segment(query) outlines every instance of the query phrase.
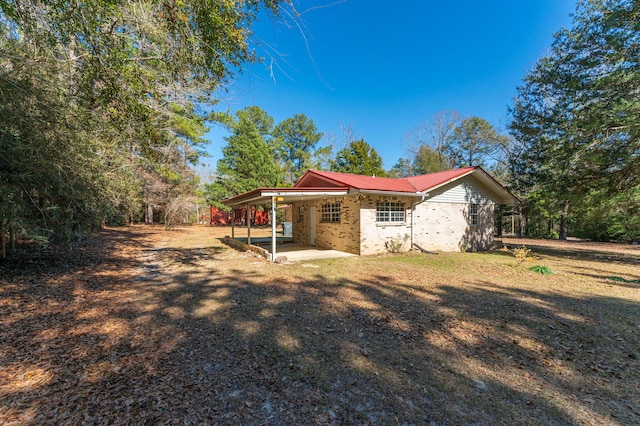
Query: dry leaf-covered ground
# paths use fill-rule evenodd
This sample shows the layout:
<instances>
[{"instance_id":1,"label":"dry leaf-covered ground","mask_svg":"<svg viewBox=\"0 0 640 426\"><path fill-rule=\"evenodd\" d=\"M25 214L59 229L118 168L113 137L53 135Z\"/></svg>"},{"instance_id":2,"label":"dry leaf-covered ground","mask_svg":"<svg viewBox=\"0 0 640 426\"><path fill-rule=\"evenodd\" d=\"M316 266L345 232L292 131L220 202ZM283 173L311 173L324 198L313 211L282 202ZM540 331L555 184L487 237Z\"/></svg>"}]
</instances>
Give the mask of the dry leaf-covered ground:
<instances>
[{"instance_id":1,"label":"dry leaf-covered ground","mask_svg":"<svg viewBox=\"0 0 640 426\"><path fill-rule=\"evenodd\" d=\"M142 226L106 230L71 253L33 252L22 260L0 263L0 424L219 424L223 425L378 424L594 424L627 425L640 423L640 248L628 246L512 240L505 243L530 246L536 259L518 264L509 252L428 255L417 253L275 265L223 246L218 239L230 230L196 226L170 231ZM556 273L545 276L526 270L531 265L544 265Z\"/></svg>"}]
</instances>

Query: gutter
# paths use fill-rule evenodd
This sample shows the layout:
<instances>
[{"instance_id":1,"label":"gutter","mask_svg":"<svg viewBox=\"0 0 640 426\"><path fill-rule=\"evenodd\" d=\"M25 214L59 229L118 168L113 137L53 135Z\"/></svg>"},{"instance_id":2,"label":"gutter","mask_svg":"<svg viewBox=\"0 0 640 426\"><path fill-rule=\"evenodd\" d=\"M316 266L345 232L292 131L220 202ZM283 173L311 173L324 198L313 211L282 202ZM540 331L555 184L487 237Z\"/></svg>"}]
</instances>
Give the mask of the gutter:
<instances>
[{"instance_id":1,"label":"gutter","mask_svg":"<svg viewBox=\"0 0 640 426\"><path fill-rule=\"evenodd\" d=\"M414 193L410 192L394 191L372 190L355 189L351 188L348 194L359 193L381 195L404 196L407 197L424 197L428 196L428 193L422 192L416 192Z\"/></svg>"},{"instance_id":2,"label":"gutter","mask_svg":"<svg viewBox=\"0 0 640 426\"><path fill-rule=\"evenodd\" d=\"M261 194L262 197L282 197L291 196L295 197L314 196L343 196L348 194L348 191L340 189L333 191L328 191L326 190L320 191L263 191Z\"/></svg>"}]
</instances>

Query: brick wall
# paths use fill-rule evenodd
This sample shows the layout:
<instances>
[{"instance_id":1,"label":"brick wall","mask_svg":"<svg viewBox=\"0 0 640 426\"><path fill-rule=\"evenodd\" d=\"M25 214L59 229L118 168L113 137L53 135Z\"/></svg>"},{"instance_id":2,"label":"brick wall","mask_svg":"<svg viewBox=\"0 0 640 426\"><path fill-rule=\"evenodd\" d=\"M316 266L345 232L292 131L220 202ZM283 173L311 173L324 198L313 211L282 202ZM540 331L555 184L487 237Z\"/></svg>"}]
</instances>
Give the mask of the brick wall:
<instances>
[{"instance_id":1,"label":"brick wall","mask_svg":"<svg viewBox=\"0 0 640 426\"><path fill-rule=\"evenodd\" d=\"M360 201L361 209L361 218L362 226L360 239L362 255L378 254L388 252L385 243L393 239L403 239L405 235L409 235L404 245L403 250L409 250L411 245L410 239L411 231L411 204L416 198L389 196L368 195ZM377 202L385 202L404 203L405 211L405 221L400 223L376 223L376 214Z\"/></svg>"},{"instance_id":2,"label":"brick wall","mask_svg":"<svg viewBox=\"0 0 640 426\"><path fill-rule=\"evenodd\" d=\"M293 213L291 205L282 209L284 212L284 222L292 222L293 220Z\"/></svg>"},{"instance_id":3,"label":"brick wall","mask_svg":"<svg viewBox=\"0 0 640 426\"><path fill-rule=\"evenodd\" d=\"M320 248L327 248L356 254L360 254L360 214L359 205L352 196L333 198L318 204L317 213L317 246ZM340 217L340 223L323 223L321 220L322 212L322 204L339 202L341 206Z\"/></svg>"},{"instance_id":4,"label":"brick wall","mask_svg":"<svg viewBox=\"0 0 640 426\"><path fill-rule=\"evenodd\" d=\"M360 255L360 211L358 201L352 196L347 196L343 197L331 197L326 199L307 202L299 202L293 204L293 237L295 243L305 244L309 244L309 209L312 205L316 207L316 244L317 248L333 249L347 252ZM340 223L328 223L322 222L322 204L340 203ZM300 221L299 207L304 207L302 221Z\"/></svg>"},{"instance_id":5,"label":"brick wall","mask_svg":"<svg viewBox=\"0 0 640 426\"><path fill-rule=\"evenodd\" d=\"M292 235L294 243L307 245L309 236L308 230L309 212L309 203L297 202L299 203L292 203ZM302 218L300 218L300 208L303 208Z\"/></svg>"},{"instance_id":6,"label":"brick wall","mask_svg":"<svg viewBox=\"0 0 640 426\"><path fill-rule=\"evenodd\" d=\"M423 248L427 250L454 251L459 251L464 248L468 251L488 250L493 243L494 227L494 204L478 204L478 226L472 226L469 215L470 205L459 203L444 203L424 202L417 206L414 213L414 241Z\"/></svg>"},{"instance_id":7,"label":"brick wall","mask_svg":"<svg viewBox=\"0 0 640 426\"><path fill-rule=\"evenodd\" d=\"M388 252L384 244L393 239L402 239L404 235L409 235L403 248L409 251L411 242L411 205L417 199L409 197L378 196L369 194L358 197L352 195L292 204L294 242L301 244L309 244L309 206L316 206L316 247L333 249L361 255L368 255ZM426 250L443 251L460 251L463 247L469 251L487 250L492 246L494 232L494 204L478 204L478 226L472 226L469 216L470 205L465 203L443 203L427 201L417 205L414 213L414 241ZM378 201L400 202L405 204L405 221L401 223L376 223L376 206ZM340 223L322 223L322 205L326 203L340 203L341 207ZM301 222L299 207L304 207Z\"/></svg>"}]
</instances>

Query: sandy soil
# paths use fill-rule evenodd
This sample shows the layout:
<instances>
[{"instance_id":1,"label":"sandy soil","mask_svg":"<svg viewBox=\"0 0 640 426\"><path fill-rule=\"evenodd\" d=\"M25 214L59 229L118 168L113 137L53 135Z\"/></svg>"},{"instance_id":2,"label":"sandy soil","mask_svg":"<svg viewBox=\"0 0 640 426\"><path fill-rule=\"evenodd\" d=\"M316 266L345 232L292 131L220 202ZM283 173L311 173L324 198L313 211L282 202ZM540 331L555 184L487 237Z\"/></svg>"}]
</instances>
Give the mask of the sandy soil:
<instances>
[{"instance_id":1,"label":"sandy soil","mask_svg":"<svg viewBox=\"0 0 640 426\"><path fill-rule=\"evenodd\" d=\"M221 245L219 238L230 233L230 229L193 226L168 232L159 227L135 227L106 230L71 252L31 250L0 264L0 424L171 424L272 425L405 424L547 425L554 424L621 425L640 424L640 253L637 247L590 243L508 239L505 244L532 248L530 258L519 263L510 252L388 255L277 265ZM527 270L530 265L544 265L555 272L547 277ZM252 235L268 234L270 230L253 230Z\"/></svg>"}]
</instances>

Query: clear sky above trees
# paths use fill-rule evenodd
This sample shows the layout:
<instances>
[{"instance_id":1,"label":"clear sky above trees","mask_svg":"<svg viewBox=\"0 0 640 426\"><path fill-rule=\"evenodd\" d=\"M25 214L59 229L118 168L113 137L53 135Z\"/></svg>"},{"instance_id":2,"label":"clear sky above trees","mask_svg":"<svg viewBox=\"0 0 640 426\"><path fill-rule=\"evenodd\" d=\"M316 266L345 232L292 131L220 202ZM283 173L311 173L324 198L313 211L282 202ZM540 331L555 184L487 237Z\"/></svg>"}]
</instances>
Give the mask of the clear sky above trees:
<instances>
[{"instance_id":1,"label":"clear sky above trees","mask_svg":"<svg viewBox=\"0 0 640 426\"><path fill-rule=\"evenodd\" d=\"M353 0L343 2L302 0L296 3L301 16L297 23L285 15L289 26L262 19L255 28L257 38L262 41L258 53L266 59L263 63L249 66L222 97L218 109L235 111L249 105L258 105L272 115L277 123L300 112L314 120L326 143L335 134L340 139L340 124L351 125L356 133L354 137L365 139L383 157L385 169L390 169L404 153L404 136L439 110L458 110L464 117L474 115L486 119L500 131L506 123L507 109L523 77L552 44L554 32L571 24L569 15L575 8L574 0L540 0L528 2L514 2L509 0L445 2L405 1L401 7L389 7L388 2ZM207 162L214 166L224 144L222 129L213 129L208 137L212 142L208 150L214 157Z\"/></svg>"}]
</instances>

